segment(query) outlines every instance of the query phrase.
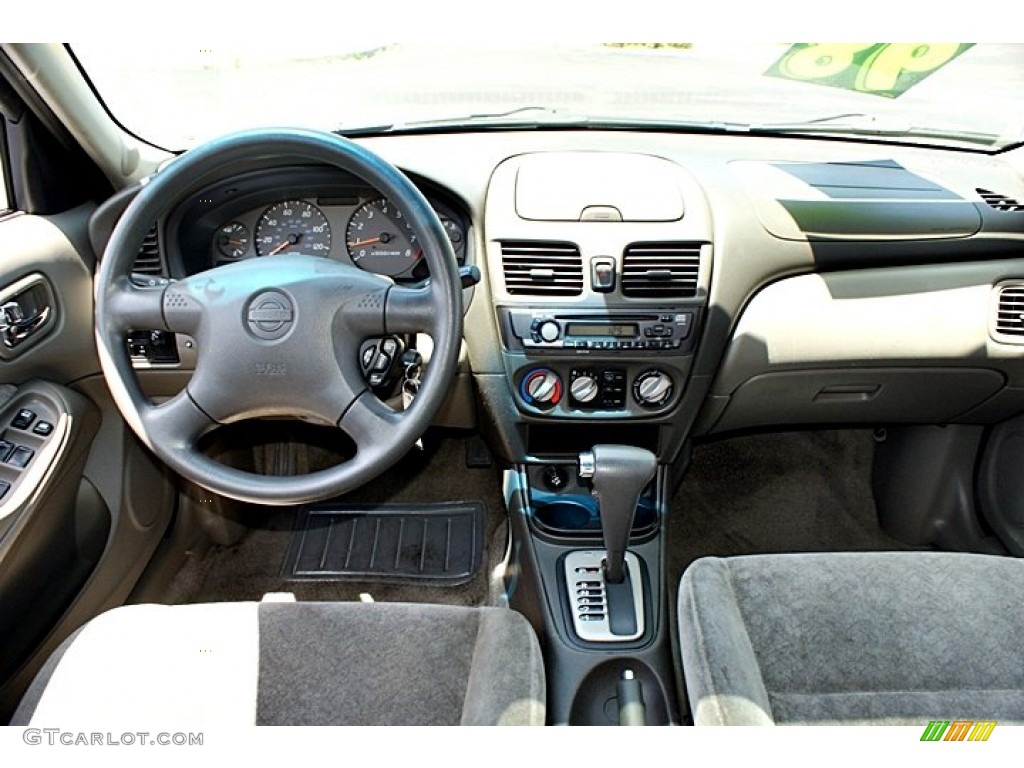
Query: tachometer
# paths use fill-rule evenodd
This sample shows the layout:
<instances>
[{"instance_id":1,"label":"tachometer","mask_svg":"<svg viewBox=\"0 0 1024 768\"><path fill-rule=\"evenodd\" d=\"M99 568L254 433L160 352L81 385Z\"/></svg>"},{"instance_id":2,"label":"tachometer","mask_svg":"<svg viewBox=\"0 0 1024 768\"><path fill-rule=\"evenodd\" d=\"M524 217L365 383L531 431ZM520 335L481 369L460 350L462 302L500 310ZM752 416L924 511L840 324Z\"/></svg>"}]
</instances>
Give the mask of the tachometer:
<instances>
[{"instance_id":1,"label":"tachometer","mask_svg":"<svg viewBox=\"0 0 1024 768\"><path fill-rule=\"evenodd\" d=\"M300 200L288 200L271 206L261 216L255 229L255 243L257 255L262 256L274 255L280 253L329 257L331 245L331 233L329 225L323 213L316 205Z\"/></svg>"},{"instance_id":2,"label":"tachometer","mask_svg":"<svg viewBox=\"0 0 1024 768\"><path fill-rule=\"evenodd\" d=\"M408 272L422 256L422 251L412 227L400 210L383 197L365 203L357 208L349 221L346 234L346 242L349 254L356 265L365 270L379 274L397 276Z\"/></svg>"}]
</instances>

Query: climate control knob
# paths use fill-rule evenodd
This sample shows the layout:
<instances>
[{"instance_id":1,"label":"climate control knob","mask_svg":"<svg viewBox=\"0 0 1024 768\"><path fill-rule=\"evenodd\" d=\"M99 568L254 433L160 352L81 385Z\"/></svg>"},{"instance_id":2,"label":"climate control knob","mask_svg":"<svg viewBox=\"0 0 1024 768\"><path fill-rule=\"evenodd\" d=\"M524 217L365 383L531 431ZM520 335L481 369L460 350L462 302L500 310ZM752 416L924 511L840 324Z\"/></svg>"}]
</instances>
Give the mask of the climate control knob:
<instances>
[{"instance_id":1,"label":"climate control knob","mask_svg":"<svg viewBox=\"0 0 1024 768\"><path fill-rule=\"evenodd\" d=\"M583 374L573 379L570 384L570 393L572 397L576 402L585 404L590 403L595 400L599 393L599 387L597 382L594 377L588 374Z\"/></svg>"},{"instance_id":2,"label":"climate control knob","mask_svg":"<svg viewBox=\"0 0 1024 768\"><path fill-rule=\"evenodd\" d=\"M651 369L641 373L633 382L633 392L636 402L643 407L654 408L665 405L672 397L674 389L673 379L666 373L659 369Z\"/></svg>"},{"instance_id":3,"label":"climate control knob","mask_svg":"<svg viewBox=\"0 0 1024 768\"><path fill-rule=\"evenodd\" d=\"M554 407L562 398L563 392L563 385L559 376L548 368L539 368L531 371L523 378L520 387L520 393L525 403L542 408Z\"/></svg>"}]
</instances>

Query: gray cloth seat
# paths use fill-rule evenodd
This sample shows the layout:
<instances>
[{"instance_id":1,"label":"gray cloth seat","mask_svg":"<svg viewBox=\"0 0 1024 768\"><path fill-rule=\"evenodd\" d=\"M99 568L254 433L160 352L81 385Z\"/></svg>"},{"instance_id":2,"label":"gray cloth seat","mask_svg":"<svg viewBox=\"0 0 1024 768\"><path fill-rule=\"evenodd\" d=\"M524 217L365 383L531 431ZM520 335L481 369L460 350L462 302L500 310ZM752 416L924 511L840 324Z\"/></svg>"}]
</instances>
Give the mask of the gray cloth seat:
<instances>
[{"instance_id":1,"label":"gray cloth seat","mask_svg":"<svg viewBox=\"0 0 1024 768\"><path fill-rule=\"evenodd\" d=\"M678 602L680 643L685 681L695 724L926 724L931 720L997 720L1000 724L1024 721L1024 561L999 556L916 552L767 555L702 559L691 564L682 577Z\"/></svg>"},{"instance_id":2,"label":"gray cloth seat","mask_svg":"<svg viewBox=\"0 0 1024 768\"><path fill-rule=\"evenodd\" d=\"M15 714L12 725L22 725L166 731L206 726L263 725L451 725L544 724L545 682L541 654L534 630L521 615L508 609L402 604L264 602L181 605L135 605L114 609L89 622L58 649L37 675Z\"/></svg>"}]
</instances>

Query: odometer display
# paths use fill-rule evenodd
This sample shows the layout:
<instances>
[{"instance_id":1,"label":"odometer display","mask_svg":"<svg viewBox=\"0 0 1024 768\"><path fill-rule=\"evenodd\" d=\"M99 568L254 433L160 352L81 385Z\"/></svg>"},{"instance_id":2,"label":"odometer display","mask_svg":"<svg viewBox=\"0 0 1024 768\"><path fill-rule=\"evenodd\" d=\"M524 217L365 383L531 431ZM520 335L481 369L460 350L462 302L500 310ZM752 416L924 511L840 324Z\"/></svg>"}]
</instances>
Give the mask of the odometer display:
<instances>
[{"instance_id":1,"label":"odometer display","mask_svg":"<svg viewBox=\"0 0 1024 768\"><path fill-rule=\"evenodd\" d=\"M288 200L271 206L261 216L256 226L255 237L256 254L260 256L275 255L281 253L329 257L331 248L331 233L329 225L323 213L316 205L300 200Z\"/></svg>"},{"instance_id":2,"label":"odometer display","mask_svg":"<svg viewBox=\"0 0 1024 768\"><path fill-rule=\"evenodd\" d=\"M364 203L355 210L347 226L346 243L349 254L355 264L364 270L383 275L398 276L410 272L422 255L422 251L412 227L401 211L383 197Z\"/></svg>"}]
</instances>

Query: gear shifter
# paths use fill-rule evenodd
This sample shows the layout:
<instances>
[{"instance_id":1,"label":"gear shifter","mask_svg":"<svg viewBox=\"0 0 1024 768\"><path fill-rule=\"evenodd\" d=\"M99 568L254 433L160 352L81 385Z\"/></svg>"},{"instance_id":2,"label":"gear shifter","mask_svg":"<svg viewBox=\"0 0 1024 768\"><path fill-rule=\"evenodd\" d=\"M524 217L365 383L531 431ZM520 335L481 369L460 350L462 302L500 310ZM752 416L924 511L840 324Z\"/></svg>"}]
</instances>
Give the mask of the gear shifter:
<instances>
[{"instance_id":1,"label":"gear shifter","mask_svg":"<svg viewBox=\"0 0 1024 768\"><path fill-rule=\"evenodd\" d=\"M579 454L579 474L581 478L590 478L593 489L592 494L597 498L605 550L604 571L605 581L609 584L620 584L625 580L624 559L640 494L656 473L657 459L650 451L635 447L620 445L595 445L592 450Z\"/></svg>"},{"instance_id":2,"label":"gear shifter","mask_svg":"<svg viewBox=\"0 0 1024 768\"><path fill-rule=\"evenodd\" d=\"M654 476L657 464L655 456L647 450L621 445L597 445L579 455L579 476L590 480L593 495L598 502L605 549L576 550L567 554L564 561L566 585L576 633L582 640L596 642L619 642L636 640L644 635L643 565L635 553L627 551L639 495Z\"/></svg>"}]
</instances>

